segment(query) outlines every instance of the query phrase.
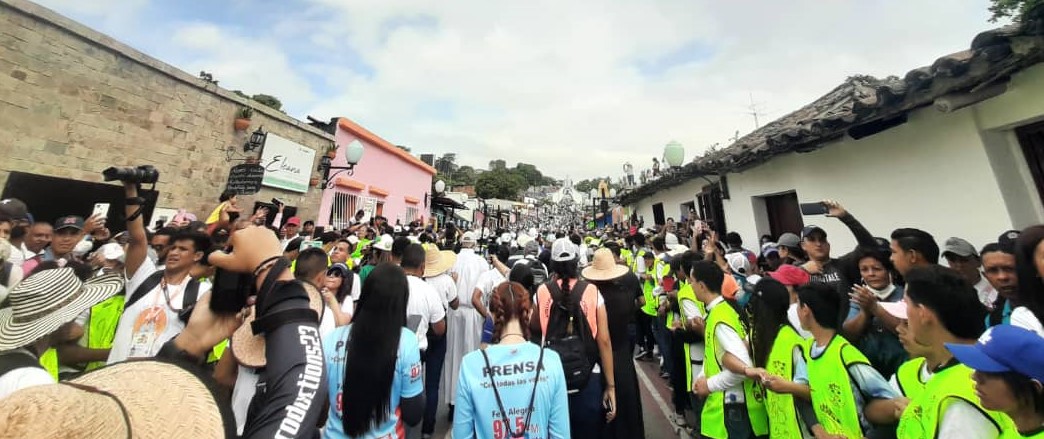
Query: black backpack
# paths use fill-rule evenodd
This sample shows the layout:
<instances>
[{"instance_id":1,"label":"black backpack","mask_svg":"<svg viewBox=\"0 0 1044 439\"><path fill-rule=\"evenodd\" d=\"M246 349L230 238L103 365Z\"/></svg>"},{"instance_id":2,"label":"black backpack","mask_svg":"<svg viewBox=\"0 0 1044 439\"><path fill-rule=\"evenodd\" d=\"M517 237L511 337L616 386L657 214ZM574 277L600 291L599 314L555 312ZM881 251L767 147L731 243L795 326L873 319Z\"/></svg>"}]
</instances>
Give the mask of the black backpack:
<instances>
[{"instance_id":1,"label":"black backpack","mask_svg":"<svg viewBox=\"0 0 1044 439\"><path fill-rule=\"evenodd\" d=\"M545 346L558 354L562 364L568 392L573 393L584 389L589 381L592 369L599 357L599 349L580 305L585 290L588 284L584 281L578 281L571 287L569 298L565 296L555 280L546 283L551 294L552 300L546 333L544 334Z\"/></svg>"}]
</instances>

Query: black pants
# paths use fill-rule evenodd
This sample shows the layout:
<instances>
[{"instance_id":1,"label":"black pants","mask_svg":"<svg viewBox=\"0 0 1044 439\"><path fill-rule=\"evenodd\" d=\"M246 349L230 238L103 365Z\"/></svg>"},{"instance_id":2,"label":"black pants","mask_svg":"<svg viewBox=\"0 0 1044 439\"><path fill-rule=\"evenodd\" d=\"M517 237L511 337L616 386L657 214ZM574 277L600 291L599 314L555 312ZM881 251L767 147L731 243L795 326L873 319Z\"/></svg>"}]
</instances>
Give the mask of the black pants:
<instances>
[{"instance_id":1,"label":"black pants","mask_svg":"<svg viewBox=\"0 0 1044 439\"><path fill-rule=\"evenodd\" d=\"M691 390L686 388L687 384L686 363L689 361L685 354L684 344L678 336L671 337L671 346L672 352L671 359L673 366L671 369L670 381L673 388L672 396L672 400L676 414L684 414L685 409L690 408L689 397Z\"/></svg>"},{"instance_id":2,"label":"black pants","mask_svg":"<svg viewBox=\"0 0 1044 439\"><path fill-rule=\"evenodd\" d=\"M441 336L428 335L428 346L425 356L425 387L426 403L422 426L421 434L433 434L435 427L435 421L439 400L439 393L440 381L447 348L447 344L445 335Z\"/></svg>"},{"instance_id":3,"label":"black pants","mask_svg":"<svg viewBox=\"0 0 1044 439\"><path fill-rule=\"evenodd\" d=\"M653 323L653 318L647 314L640 310L638 310L635 317L636 343L640 349L646 351L651 355L655 342L653 336L651 324Z\"/></svg>"}]
</instances>

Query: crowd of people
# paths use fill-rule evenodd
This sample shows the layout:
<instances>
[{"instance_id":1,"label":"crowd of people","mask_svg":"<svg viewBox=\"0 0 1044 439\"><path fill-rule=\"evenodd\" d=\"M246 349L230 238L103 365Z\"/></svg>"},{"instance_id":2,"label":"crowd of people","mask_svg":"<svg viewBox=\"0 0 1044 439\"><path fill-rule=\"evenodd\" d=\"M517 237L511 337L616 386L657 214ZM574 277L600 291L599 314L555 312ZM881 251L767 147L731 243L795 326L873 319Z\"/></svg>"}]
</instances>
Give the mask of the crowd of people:
<instances>
[{"instance_id":1,"label":"crowd of people","mask_svg":"<svg viewBox=\"0 0 1044 439\"><path fill-rule=\"evenodd\" d=\"M670 390L676 430L691 438L995 438L1044 437L1044 225L1001 233L997 241L978 247L956 236L940 241L922 229L902 228L876 238L836 201L823 201L825 211L851 229L858 247L834 258L825 229L813 226L779 236L763 236L751 251L738 233L719 234L692 213L680 221L647 228L634 223L597 230L550 228L462 230L453 225L394 224L360 211L344 230L324 230L297 217L283 218L284 206L247 213L233 192L222 194L206 221L184 212L168 224L145 227L138 184L125 181L126 231L112 234L106 217L67 215L49 224L16 199L0 200L0 437L225 437L428 438L436 432L439 408L447 408L453 438L645 438L637 362L656 362Z\"/></svg>"}]
</instances>

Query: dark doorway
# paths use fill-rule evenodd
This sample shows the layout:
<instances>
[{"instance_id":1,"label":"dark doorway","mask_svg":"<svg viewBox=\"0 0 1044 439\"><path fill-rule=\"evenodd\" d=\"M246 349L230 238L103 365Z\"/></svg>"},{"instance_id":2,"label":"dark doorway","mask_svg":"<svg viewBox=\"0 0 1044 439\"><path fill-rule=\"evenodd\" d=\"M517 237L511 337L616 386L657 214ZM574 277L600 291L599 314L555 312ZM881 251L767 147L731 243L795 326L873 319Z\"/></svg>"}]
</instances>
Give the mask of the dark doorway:
<instances>
[{"instance_id":1,"label":"dark doorway","mask_svg":"<svg viewBox=\"0 0 1044 439\"><path fill-rule=\"evenodd\" d=\"M695 211L695 202L689 202L680 204L680 209L681 213L679 218L686 218L686 219L690 217L690 212Z\"/></svg>"},{"instance_id":2,"label":"dark doorway","mask_svg":"<svg viewBox=\"0 0 1044 439\"><path fill-rule=\"evenodd\" d=\"M90 182L19 172L11 172L0 198L16 198L25 202L36 221L54 222L59 217L69 215L90 216L96 203L109 203L110 207L107 216L106 226L113 234L126 230L125 193L123 185ZM147 201L143 208L143 217L146 225L150 224L158 195L156 190L144 190L138 193Z\"/></svg>"},{"instance_id":3,"label":"dark doorway","mask_svg":"<svg viewBox=\"0 0 1044 439\"><path fill-rule=\"evenodd\" d=\"M777 238L783 233L789 232L797 234L804 227L797 196L795 192L786 193L764 197L771 235Z\"/></svg>"},{"instance_id":4,"label":"dark doorway","mask_svg":"<svg viewBox=\"0 0 1044 439\"><path fill-rule=\"evenodd\" d=\"M661 225L661 226L666 224L665 215L663 205L662 203L657 203L652 205L654 220L654 224L657 225Z\"/></svg>"},{"instance_id":5,"label":"dark doorway","mask_svg":"<svg viewBox=\"0 0 1044 439\"><path fill-rule=\"evenodd\" d=\"M718 233L719 236L724 237L727 232L722 197L722 192L719 185L715 184L705 187L701 193L697 195L698 208L697 211L701 219L713 230Z\"/></svg>"},{"instance_id":6,"label":"dark doorway","mask_svg":"<svg viewBox=\"0 0 1044 439\"><path fill-rule=\"evenodd\" d=\"M1021 127L1016 129L1016 134L1021 146L1028 166L1031 172L1039 196L1044 202L1044 122L1041 122Z\"/></svg>"}]
</instances>

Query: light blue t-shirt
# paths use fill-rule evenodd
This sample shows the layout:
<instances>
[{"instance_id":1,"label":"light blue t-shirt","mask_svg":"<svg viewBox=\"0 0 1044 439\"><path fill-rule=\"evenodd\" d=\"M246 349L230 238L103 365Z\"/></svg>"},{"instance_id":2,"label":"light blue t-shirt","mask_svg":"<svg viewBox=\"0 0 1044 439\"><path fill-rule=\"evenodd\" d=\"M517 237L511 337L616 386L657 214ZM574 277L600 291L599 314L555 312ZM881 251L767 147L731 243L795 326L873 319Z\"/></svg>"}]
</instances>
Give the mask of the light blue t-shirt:
<instances>
[{"instance_id":1,"label":"light blue t-shirt","mask_svg":"<svg viewBox=\"0 0 1044 439\"><path fill-rule=\"evenodd\" d=\"M400 334L399 347L390 396L390 410L387 420L377 428L357 438L375 439L406 438L406 428L399 417L399 399L415 397L424 391L423 372L416 334L403 327ZM326 369L328 376L330 407L327 423L323 431L323 438L331 439L348 438L343 429L342 409L351 409L349 401L342 401L342 392L347 342L352 326L350 324L336 329L324 338L323 348L326 359Z\"/></svg>"},{"instance_id":2,"label":"light blue t-shirt","mask_svg":"<svg viewBox=\"0 0 1044 439\"><path fill-rule=\"evenodd\" d=\"M528 406L536 376L540 347L532 343L489 346L486 350L501 399L510 425L505 425L490 381L490 377L481 350L473 351L464 356L460 369L453 422L453 439L486 438L508 438L525 424ZM525 438L533 439L556 438L570 438L568 401L563 369L559 356L553 350L545 349L532 415Z\"/></svg>"}]
</instances>

